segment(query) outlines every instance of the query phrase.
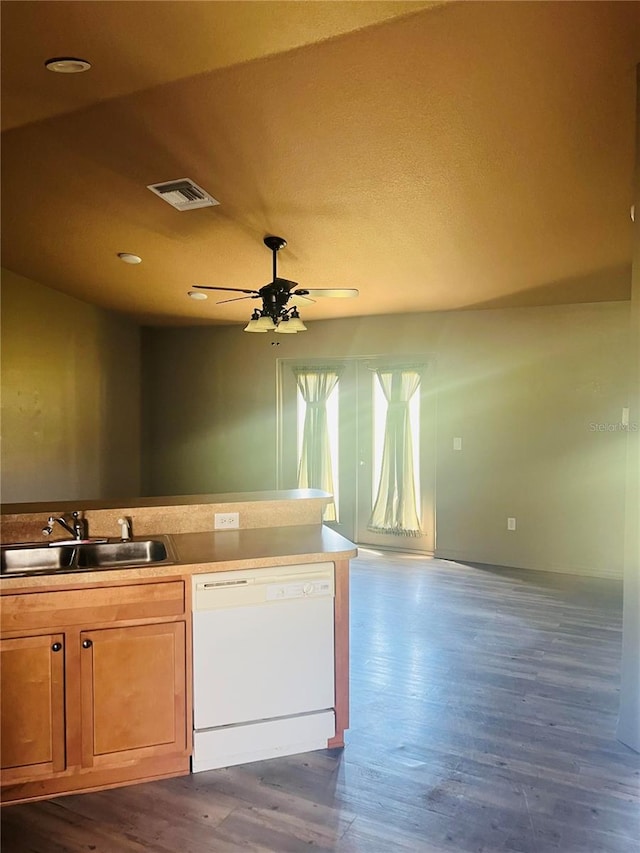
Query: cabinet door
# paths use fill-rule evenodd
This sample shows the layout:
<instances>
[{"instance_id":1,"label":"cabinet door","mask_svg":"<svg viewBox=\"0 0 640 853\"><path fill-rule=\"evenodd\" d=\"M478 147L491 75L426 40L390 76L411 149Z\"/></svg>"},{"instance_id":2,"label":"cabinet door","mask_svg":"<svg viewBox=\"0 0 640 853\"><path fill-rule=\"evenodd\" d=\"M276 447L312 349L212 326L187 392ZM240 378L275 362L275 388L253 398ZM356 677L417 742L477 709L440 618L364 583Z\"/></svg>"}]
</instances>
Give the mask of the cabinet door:
<instances>
[{"instance_id":1,"label":"cabinet door","mask_svg":"<svg viewBox=\"0 0 640 853\"><path fill-rule=\"evenodd\" d=\"M48 634L0 641L1 762L3 783L17 782L23 779L50 775L65 769L64 634Z\"/></svg>"},{"instance_id":2,"label":"cabinet door","mask_svg":"<svg viewBox=\"0 0 640 853\"><path fill-rule=\"evenodd\" d=\"M187 749L186 690L186 663L185 622L168 623L81 632L82 748L84 766L115 766L142 758L178 753Z\"/></svg>"}]
</instances>

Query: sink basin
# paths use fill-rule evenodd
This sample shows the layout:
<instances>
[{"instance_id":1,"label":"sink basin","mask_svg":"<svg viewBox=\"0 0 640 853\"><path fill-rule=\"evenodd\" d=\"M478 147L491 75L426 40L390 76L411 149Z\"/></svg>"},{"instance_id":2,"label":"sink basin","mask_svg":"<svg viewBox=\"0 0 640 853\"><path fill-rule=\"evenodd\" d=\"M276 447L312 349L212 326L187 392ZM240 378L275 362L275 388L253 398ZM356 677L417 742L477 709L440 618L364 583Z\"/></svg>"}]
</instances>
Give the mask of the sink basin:
<instances>
[{"instance_id":1,"label":"sink basin","mask_svg":"<svg viewBox=\"0 0 640 853\"><path fill-rule=\"evenodd\" d=\"M166 560L168 556L165 543L159 540L149 540L137 541L113 542L98 544L84 544L79 547L78 566L82 568L98 568L106 566L113 567L125 565L136 565L161 562Z\"/></svg>"},{"instance_id":2,"label":"sink basin","mask_svg":"<svg viewBox=\"0 0 640 853\"><path fill-rule=\"evenodd\" d=\"M72 568L77 548L73 546L44 547L40 546L6 546L1 548L1 564L0 571L1 575L57 571Z\"/></svg>"},{"instance_id":3,"label":"sink basin","mask_svg":"<svg viewBox=\"0 0 640 853\"><path fill-rule=\"evenodd\" d=\"M171 561L165 542L159 539L120 541L98 543L84 543L77 545L4 545L1 549L0 574L4 576L11 575L44 574L56 572L72 572L138 566Z\"/></svg>"}]
</instances>

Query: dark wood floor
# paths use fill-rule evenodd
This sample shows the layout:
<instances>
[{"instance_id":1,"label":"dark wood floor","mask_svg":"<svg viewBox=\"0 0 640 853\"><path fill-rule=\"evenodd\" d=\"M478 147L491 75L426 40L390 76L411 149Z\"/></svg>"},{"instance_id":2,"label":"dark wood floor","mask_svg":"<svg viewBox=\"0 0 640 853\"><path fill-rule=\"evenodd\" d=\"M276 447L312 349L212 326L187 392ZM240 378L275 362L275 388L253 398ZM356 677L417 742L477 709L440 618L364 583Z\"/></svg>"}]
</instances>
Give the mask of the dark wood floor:
<instances>
[{"instance_id":1,"label":"dark wood floor","mask_svg":"<svg viewBox=\"0 0 640 853\"><path fill-rule=\"evenodd\" d=\"M352 723L345 751L319 752L110 791L5 808L2 814L2 853L232 853L238 851L289 853L306 850L369 853L412 853L436 851L513 851L517 853L631 853L640 849L640 757L615 740L621 632L621 585L614 581L448 563L410 556L361 553L352 571Z\"/></svg>"}]
</instances>

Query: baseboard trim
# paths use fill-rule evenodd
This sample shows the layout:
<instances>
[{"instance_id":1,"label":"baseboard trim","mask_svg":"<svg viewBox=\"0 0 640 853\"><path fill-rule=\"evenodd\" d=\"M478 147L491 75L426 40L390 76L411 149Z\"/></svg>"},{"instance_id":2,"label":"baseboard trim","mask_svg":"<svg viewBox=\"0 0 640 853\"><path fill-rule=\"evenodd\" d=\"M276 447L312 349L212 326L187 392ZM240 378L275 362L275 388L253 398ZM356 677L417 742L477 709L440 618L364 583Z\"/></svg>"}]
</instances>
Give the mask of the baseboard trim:
<instances>
[{"instance_id":1,"label":"baseboard trim","mask_svg":"<svg viewBox=\"0 0 640 853\"><path fill-rule=\"evenodd\" d=\"M476 563L484 565L508 568L519 568L533 571L604 578L614 580L622 580L623 576L622 569L618 570L614 569L609 570L594 566L580 566L552 563L532 565L525 561L507 562L495 558L495 555L479 554L472 555L452 549L437 549L434 555L434 559L440 559L463 563Z\"/></svg>"}]
</instances>

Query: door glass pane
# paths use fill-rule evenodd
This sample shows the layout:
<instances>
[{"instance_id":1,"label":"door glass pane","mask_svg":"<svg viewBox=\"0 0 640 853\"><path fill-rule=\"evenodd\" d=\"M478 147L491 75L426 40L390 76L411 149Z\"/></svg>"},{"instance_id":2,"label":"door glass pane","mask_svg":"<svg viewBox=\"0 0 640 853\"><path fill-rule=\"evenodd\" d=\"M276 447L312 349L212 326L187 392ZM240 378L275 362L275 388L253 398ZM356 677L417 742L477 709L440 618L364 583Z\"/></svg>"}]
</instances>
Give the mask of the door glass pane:
<instances>
[{"instance_id":1,"label":"door glass pane","mask_svg":"<svg viewBox=\"0 0 640 853\"><path fill-rule=\"evenodd\" d=\"M415 495L416 508L418 517L421 518L422 514L421 507L420 463L420 390L412 396L409 406L409 413L412 445Z\"/></svg>"},{"instance_id":2,"label":"door glass pane","mask_svg":"<svg viewBox=\"0 0 640 853\"><path fill-rule=\"evenodd\" d=\"M371 505L372 507L376 497L381 475L381 473L386 417L388 404L379 381L375 373L372 373L373 389L373 475L371 483L372 490L371 499Z\"/></svg>"}]
</instances>

